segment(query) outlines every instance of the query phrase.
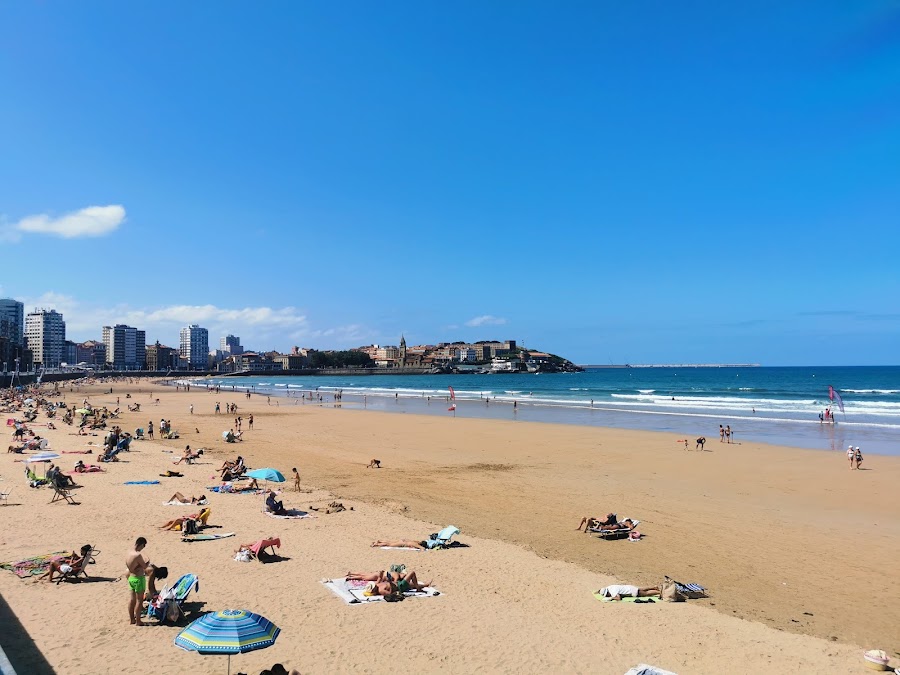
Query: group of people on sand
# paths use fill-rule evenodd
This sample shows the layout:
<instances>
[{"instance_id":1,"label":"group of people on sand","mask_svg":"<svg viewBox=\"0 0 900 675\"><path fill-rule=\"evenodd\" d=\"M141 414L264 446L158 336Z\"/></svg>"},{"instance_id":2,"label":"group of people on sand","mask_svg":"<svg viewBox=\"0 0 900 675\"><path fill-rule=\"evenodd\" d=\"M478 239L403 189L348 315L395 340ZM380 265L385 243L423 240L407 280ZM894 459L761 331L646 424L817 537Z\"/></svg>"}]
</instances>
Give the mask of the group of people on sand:
<instances>
[{"instance_id":1,"label":"group of people on sand","mask_svg":"<svg viewBox=\"0 0 900 675\"><path fill-rule=\"evenodd\" d=\"M411 591L420 591L431 585L431 581L423 584L419 582L415 571L405 571L404 565L388 571L383 570L375 573L353 572L347 572L346 581L367 581L363 594L367 596L381 596L389 601L402 599L404 593Z\"/></svg>"},{"instance_id":2,"label":"group of people on sand","mask_svg":"<svg viewBox=\"0 0 900 675\"><path fill-rule=\"evenodd\" d=\"M849 444L847 451L847 455L849 462L849 467L851 470L860 469L863 458L859 445L854 448L854 446Z\"/></svg>"},{"instance_id":3,"label":"group of people on sand","mask_svg":"<svg viewBox=\"0 0 900 675\"><path fill-rule=\"evenodd\" d=\"M609 513L602 519L595 517L587 516L583 517L580 524L575 530L579 531L583 530L587 532L591 530L596 531L632 531L637 524L631 518L627 518L620 522L617 520L617 514Z\"/></svg>"}]
</instances>

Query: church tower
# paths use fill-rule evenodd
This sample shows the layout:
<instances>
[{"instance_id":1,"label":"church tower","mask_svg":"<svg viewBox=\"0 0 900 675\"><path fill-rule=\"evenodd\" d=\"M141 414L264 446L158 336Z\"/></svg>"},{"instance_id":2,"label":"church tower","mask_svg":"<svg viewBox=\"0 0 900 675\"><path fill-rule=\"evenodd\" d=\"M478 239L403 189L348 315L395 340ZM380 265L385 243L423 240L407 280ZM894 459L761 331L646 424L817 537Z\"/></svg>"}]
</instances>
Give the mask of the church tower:
<instances>
[{"instance_id":1,"label":"church tower","mask_svg":"<svg viewBox=\"0 0 900 675\"><path fill-rule=\"evenodd\" d=\"M399 346L400 358L400 367L402 368L406 366L407 347L405 338L402 334Z\"/></svg>"}]
</instances>

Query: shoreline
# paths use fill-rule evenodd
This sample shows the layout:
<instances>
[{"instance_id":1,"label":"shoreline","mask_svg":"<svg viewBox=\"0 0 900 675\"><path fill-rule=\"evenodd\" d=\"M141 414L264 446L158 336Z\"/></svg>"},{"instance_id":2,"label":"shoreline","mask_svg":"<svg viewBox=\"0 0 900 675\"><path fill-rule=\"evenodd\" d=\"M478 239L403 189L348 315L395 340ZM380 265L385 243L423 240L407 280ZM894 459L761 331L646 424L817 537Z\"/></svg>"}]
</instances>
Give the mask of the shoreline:
<instances>
[{"instance_id":1,"label":"shoreline","mask_svg":"<svg viewBox=\"0 0 900 675\"><path fill-rule=\"evenodd\" d=\"M900 443L895 429L866 429L864 433L852 423L840 422L836 424L741 415L684 413L659 411L640 411L596 405L551 403L526 396L494 396L487 405L483 399L457 397L451 402L447 393L411 393L416 390L404 389L395 400L393 391L360 393L343 389L341 405L382 412L447 417L454 416L447 408L455 402L458 417L535 422L543 424L561 424L593 428L644 431L674 434L679 438L688 438L693 445L698 436L707 436L709 443L715 443L714 430L718 423L732 424L736 440L732 445L749 442L764 443L768 445L815 450L820 452L841 454L849 443L862 446L865 455L900 456ZM322 394L326 404L340 387L322 386L311 389L274 388L266 391L234 385L233 393L244 393L249 390L255 395L270 396L302 406L319 405L320 401L301 398L299 394ZM181 381L205 391L205 380L165 380L165 386L173 387ZM226 385L221 385L221 395L232 393Z\"/></svg>"},{"instance_id":2,"label":"shoreline","mask_svg":"<svg viewBox=\"0 0 900 675\"><path fill-rule=\"evenodd\" d=\"M209 483L210 465L240 452L252 466L300 467L304 485L317 487L309 495L283 494L291 505L303 506L328 497L355 506L355 511L283 524L260 518L252 497L213 495L214 521L240 533L226 543L182 545L166 533L151 532L151 551L179 571L199 571L207 609L219 609L241 597L286 630L276 647L240 657L234 666L249 673L279 660L304 672L334 671L327 653L339 650L344 668L389 672L398 669L396 650L374 648L363 660L345 645L348 635L383 630L383 622L465 648L454 660L443 661L430 650L401 656L401 670L468 672L479 667L499 671L596 672L595 649L603 648L611 672L622 672L640 660L681 672L755 671L792 672L799 666L831 672L858 672L862 647L896 651L897 600L889 569L900 551L897 506L887 492L900 476L900 461L879 457L872 471L848 472L844 463L819 452L751 444L694 452L673 449L666 434L491 420L407 415L307 406L266 405L265 396L235 397L240 413L254 412L257 427L238 445L222 444L219 432L232 418L211 413L214 401L230 402L228 395L155 389L134 395L145 411L123 415L125 429L165 416L184 432L180 440L139 442L124 463L109 465L109 473L83 477L78 507L49 505L42 491L25 491L16 522L2 537L0 558L37 553L31 532L43 531L44 546L71 547L70 533L100 544L99 572L113 576L130 539L172 512L158 504L176 489L194 491ZM63 642L86 639L82 656L116 659L121 639L133 640L136 654L162 656L168 668L216 673L215 661L171 649L172 628L130 631L118 622L122 585L98 583L48 587L23 583L8 573L0 578L0 589L56 668L78 669ZM315 580L355 568L366 569L401 561L434 577L445 598L363 609L339 605ZM664 574L710 587L710 600L645 608L597 604L589 592L613 580L651 584ZM372 550L367 545L377 536L416 536L453 522L471 549L433 553ZM601 515L605 508L642 519L640 543L600 541L573 530L583 514ZM288 561L277 565L242 565L227 558L233 542L271 534L284 536ZM157 474L186 443L209 448L208 466L184 466L185 479L163 479L160 486L124 488L120 482ZM113 603L115 615L58 636L50 614L85 600ZM869 598L834 593L834 580L861 575L886 593L873 614ZM131 388L113 382L115 394L100 394L106 384L93 387L90 399L100 406ZM64 429L52 433L52 448L82 442ZM381 458L384 469L364 469L371 457ZM697 646L710 643L710 635L725 654Z\"/></svg>"}]
</instances>

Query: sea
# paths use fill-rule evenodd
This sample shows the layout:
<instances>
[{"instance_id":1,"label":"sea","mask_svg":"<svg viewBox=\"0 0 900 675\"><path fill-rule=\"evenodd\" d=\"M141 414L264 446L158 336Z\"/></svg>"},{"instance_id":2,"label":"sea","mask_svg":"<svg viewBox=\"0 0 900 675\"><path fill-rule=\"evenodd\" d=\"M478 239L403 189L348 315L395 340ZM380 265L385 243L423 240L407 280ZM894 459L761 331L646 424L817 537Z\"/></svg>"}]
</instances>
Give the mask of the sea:
<instances>
[{"instance_id":1,"label":"sea","mask_svg":"<svg viewBox=\"0 0 900 675\"><path fill-rule=\"evenodd\" d=\"M670 432L674 443L688 439L692 449L698 436L706 437L708 443L719 443L719 425L730 425L734 442L751 441L843 453L848 445L859 446L864 453L900 455L900 366L874 367L656 367L592 368L579 373L539 373L432 375L357 375L208 377L190 381L193 386L220 387L222 402L241 403L227 394L248 391L272 397L272 405L323 405L402 413L569 424ZM843 409L828 397L830 384L842 399ZM826 408L834 410L834 422L819 421Z\"/></svg>"}]
</instances>

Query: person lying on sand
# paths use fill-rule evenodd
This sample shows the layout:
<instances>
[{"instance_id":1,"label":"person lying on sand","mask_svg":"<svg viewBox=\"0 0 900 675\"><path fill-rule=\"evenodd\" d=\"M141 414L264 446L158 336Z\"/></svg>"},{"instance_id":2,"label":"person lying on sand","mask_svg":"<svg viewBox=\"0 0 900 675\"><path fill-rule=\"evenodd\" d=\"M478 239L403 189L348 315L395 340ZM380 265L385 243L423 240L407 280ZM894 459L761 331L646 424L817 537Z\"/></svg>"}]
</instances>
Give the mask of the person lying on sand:
<instances>
[{"instance_id":1,"label":"person lying on sand","mask_svg":"<svg viewBox=\"0 0 900 675\"><path fill-rule=\"evenodd\" d=\"M401 548L411 548L421 550L428 550L427 542L423 540L417 541L411 540L400 539L396 540L376 540L370 545L374 547Z\"/></svg>"},{"instance_id":2,"label":"person lying on sand","mask_svg":"<svg viewBox=\"0 0 900 675\"><path fill-rule=\"evenodd\" d=\"M385 571L381 571L373 574L356 572L348 572L346 576L347 580L357 580L375 582L375 595L388 595L384 592L386 583L392 594L397 592L402 593L412 590L419 591L431 585L431 581L425 584L420 584L417 580L416 572L412 571L401 573Z\"/></svg>"},{"instance_id":3,"label":"person lying on sand","mask_svg":"<svg viewBox=\"0 0 900 675\"><path fill-rule=\"evenodd\" d=\"M189 499L179 492L177 492L167 501L172 502L177 502L183 504L198 504L202 505L207 503L207 499L204 494L199 498L193 497L193 496Z\"/></svg>"},{"instance_id":4,"label":"person lying on sand","mask_svg":"<svg viewBox=\"0 0 900 675\"><path fill-rule=\"evenodd\" d=\"M90 464L86 466L82 460L78 460L74 468L74 472L81 473L102 472L106 471L102 467L95 465Z\"/></svg>"},{"instance_id":5,"label":"person lying on sand","mask_svg":"<svg viewBox=\"0 0 900 675\"><path fill-rule=\"evenodd\" d=\"M631 530L636 526L632 519L628 518L621 522L617 522L612 524L601 524L598 528L594 528L604 531Z\"/></svg>"},{"instance_id":6,"label":"person lying on sand","mask_svg":"<svg viewBox=\"0 0 900 675\"><path fill-rule=\"evenodd\" d=\"M576 529L579 531L584 529L585 531L602 526L616 525L617 520L617 515L609 512L602 521L599 518L587 516L582 518L580 525Z\"/></svg>"},{"instance_id":7,"label":"person lying on sand","mask_svg":"<svg viewBox=\"0 0 900 675\"><path fill-rule=\"evenodd\" d=\"M598 594L602 596L610 598L615 601L621 600L624 597L660 597L660 587L648 587L642 588L632 585L610 585L599 590Z\"/></svg>"}]
</instances>

